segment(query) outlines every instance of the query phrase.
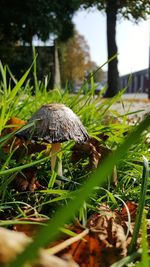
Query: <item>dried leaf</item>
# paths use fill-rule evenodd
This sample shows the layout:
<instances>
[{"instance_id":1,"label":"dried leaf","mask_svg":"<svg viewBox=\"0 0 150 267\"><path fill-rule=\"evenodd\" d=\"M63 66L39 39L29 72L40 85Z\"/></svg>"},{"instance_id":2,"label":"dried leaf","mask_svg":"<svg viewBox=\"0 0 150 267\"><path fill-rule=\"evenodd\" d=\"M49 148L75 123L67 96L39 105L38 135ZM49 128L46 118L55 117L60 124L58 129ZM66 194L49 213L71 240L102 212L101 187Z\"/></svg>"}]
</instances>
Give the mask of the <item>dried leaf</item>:
<instances>
[{"instance_id":1,"label":"dried leaf","mask_svg":"<svg viewBox=\"0 0 150 267\"><path fill-rule=\"evenodd\" d=\"M31 239L28 237L23 233L18 233L14 231L9 230L1 227L0 230L0 264L9 262L16 258L16 255L22 252L27 245L31 242Z\"/></svg>"},{"instance_id":2,"label":"dried leaf","mask_svg":"<svg viewBox=\"0 0 150 267\"><path fill-rule=\"evenodd\" d=\"M37 170L36 172L35 168L30 168L25 170L23 170L20 174L19 172L13 181L12 187L13 185L15 189L21 192L24 191L28 191L33 192L38 189L46 189L46 187L40 184L37 180L36 176Z\"/></svg>"},{"instance_id":3,"label":"dried leaf","mask_svg":"<svg viewBox=\"0 0 150 267\"><path fill-rule=\"evenodd\" d=\"M120 217L118 216L116 212L111 211L108 207L102 206L99 209L99 213L93 215L89 218L88 225L90 229L92 232L96 232L98 237L105 245L103 250L102 251L102 262L106 262L106 265L103 266L109 266L114 262L116 261L116 253L117 255L117 260L118 260L127 254L127 245L125 231L121 223ZM109 253L106 261L105 257L105 253L103 253L108 251ZM109 258L110 254L112 256ZM114 259L113 257L114 254Z\"/></svg>"},{"instance_id":4,"label":"dried leaf","mask_svg":"<svg viewBox=\"0 0 150 267\"><path fill-rule=\"evenodd\" d=\"M5 153L10 153L10 147L13 151L13 149L17 149L16 150L13 156L15 157L17 161L22 158L26 155L30 155L33 153L40 152L46 149L46 144L43 144L33 143L29 141L24 140L23 138L19 138L15 136L14 136L10 139L9 139L7 143L6 142L2 148ZM13 132L19 129L24 125L26 124L26 121L20 120L20 119L16 117L13 117L9 119L6 124L7 128L5 128L2 132L2 136Z\"/></svg>"},{"instance_id":5,"label":"dried leaf","mask_svg":"<svg viewBox=\"0 0 150 267\"><path fill-rule=\"evenodd\" d=\"M32 242L32 239L28 237L23 233L19 233L14 231L3 228L0 228L0 266L4 267L9 265L7 264L14 260L17 256L19 254L23 251L28 244ZM54 267L52 266L59 267L79 267L78 264L73 261L71 255L69 258L69 256L63 259L57 257L52 255L49 255L47 251L43 249L40 249L37 257L35 261L31 263L25 263L23 267Z\"/></svg>"},{"instance_id":6,"label":"dried leaf","mask_svg":"<svg viewBox=\"0 0 150 267\"><path fill-rule=\"evenodd\" d=\"M87 159L88 157L89 161L88 168L90 170L96 169L99 165L104 159L104 158L108 156L108 155L111 151L108 147L103 145L102 141L100 141L95 138L89 138L85 143L79 144L75 144L72 149L73 151L71 159L71 161L76 163L77 162L86 158ZM115 187L117 184L117 171L115 166L113 171L112 178L112 183ZM101 135L97 136L103 140L107 140L108 136L107 135L99 134Z\"/></svg>"},{"instance_id":7,"label":"dried leaf","mask_svg":"<svg viewBox=\"0 0 150 267\"><path fill-rule=\"evenodd\" d=\"M102 246L101 241L96 238L96 234L91 232L85 236L84 237L84 238L75 242L57 254L58 256L63 257L67 255L71 255L75 262L76 262L82 267L98 267L100 262L101 254L101 250ZM76 233L79 234L83 231L83 228L82 227L78 225L75 225L70 228ZM62 243L65 240L61 240ZM56 242L59 243L60 241Z\"/></svg>"},{"instance_id":8,"label":"dried leaf","mask_svg":"<svg viewBox=\"0 0 150 267\"><path fill-rule=\"evenodd\" d=\"M15 149L15 151L13 155L13 158L15 158L17 162L24 158L26 155L30 155L37 152L40 152L46 149L46 145L45 144L41 144L33 143L26 141L22 138L19 138L15 136L8 140L8 141L2 148L5 154L6 153L10 153L10 149ZM19 191L30 191L32 192L37 189L45 189L36 179L36 173L35 169L31 168L23 171L16 176L12 184ZM6 126L7 126L2 132L2 136L13 132L19 129L24 125L26 124L26 121L20 120L20 119L16 117L12 117L7 121Z\"/></svg>"},{"instance_id":9,"label":"dried leaf","mask_svg":"<svg viewBox=\"0 0 150 267\"><path fill-rule=\"evenodd\" d=\"M19 129L24 125L26 124L26 121L20 119L16 117L11 117L6 123L6 125L3 131L2 132L3 137L5 135L13 132Z\"/></svg>"},{"instance_id":10,"label":"dried leaf","mask_svg":"<svg viewBox=\"0 0 150 267\"><path fill-rule=\"evenodd\" d=\"M36 183L35 185L36 177L36 171L31 169L27 169L20 173L18 173L13 182L14 183L14 187L19 191L29 191L33 192L36 188Z\"/></svg>"},{"instance_id":11,"label":"dried leaf","mask_svg":"<svg viewBox=\"0 0 150 267\"><path fill-rule=\"evenodd\" d=\"M35 218L31 217L33 218L24 218L18 219L19 223L20 224L16 224L13 226L13 230L18 231L16 232L21 232L25 234L30 237L31 237L35 236L40 229L41 228L41 224L47 223L48 219L41 217L43 218ZM28 224L20 223L21 221L24 222L28 222ZM38 224L33 224L33 223L37 223Z\"/></svg>"},{"instance_id":12,"label":"dried leaf","mask_svg":"<svg viewBox=\"0 0 150 267\"><path fill-rule=\"evenodd\" d=\"M24 125L26 124L26 122L16 117L12 117L7 121L6 125L7 127L3 129L2 133L0 134L3 136L4 136L13 132L19 129ZM14 136L15 137L10 138L4 145L2 148L4 152L4 153L8 153L10 152L10 148L12 149L16 149L14 148L19 147L23 145L24 141L21 139Z\"/></svg>"},{"instance_id":13,"label":"dried leaf","mask_svg":"<svg viewBox=\"0 0 150 267\"><path fill-rule=\"evenodd\" d=\"M129 211L131 219L131 221L134 221L136 216L137 210L138 205L134 202L128 201L126 204L127 207ZM121 216L122 220L126 221L128 220L128 216L126 207L124 206L119 213L118 211L117 211L120 216Z\"/></svg>"},{"instance_id":14,"label":"dried leaf","mask_svg":"<svg viewBox=\"0 0 150 267\"><path fill-rule=\"evenodd\" d=\"M26 267L79 267L79 265L73 261L72 257L68 255L69 256L64 257L63 259L53 255L49 255L47 251L42 250L40 253L39 257L36 261L36 262L31 265L25 266Z\"/></svg>"},{"instance_id":15,"label":"dried leaf","mask_svg":"<svg viewBox=\"0 0 150 267\"><path fill-rule=\"evenodd\" d=\"M72 156L72 160L73 162L77 162L84 158L89 158L89 169L93 169L97 168L101 161L110 153L110 149L109 149L105 146L101 144L103 143L95 138L89 138L85 143L81 144L75 144L72 149L73 151Z\"/></svg>"},{"instance_id":16,"label":"dried leaf","mask_svg":"<svg viewBox=\"0 0 150 267\"><path fill-rule=\"evenodd\" d=\"M128 244L126 238L126 231L121 224L121 217L117 213L112 211L106 206L101 206L99 209L99 213L96 213L91 216L88 221L87 226L90 230L88 234L82 239L72 244L65 249L64 249L56 255L62 256L67 254L71 254L74 260L82 267L107 267L118 260L127 255L127 246ZM79 234L84 230L80 225L76 225L71 228L74 232Z\"/></svg>"}]
</instances>

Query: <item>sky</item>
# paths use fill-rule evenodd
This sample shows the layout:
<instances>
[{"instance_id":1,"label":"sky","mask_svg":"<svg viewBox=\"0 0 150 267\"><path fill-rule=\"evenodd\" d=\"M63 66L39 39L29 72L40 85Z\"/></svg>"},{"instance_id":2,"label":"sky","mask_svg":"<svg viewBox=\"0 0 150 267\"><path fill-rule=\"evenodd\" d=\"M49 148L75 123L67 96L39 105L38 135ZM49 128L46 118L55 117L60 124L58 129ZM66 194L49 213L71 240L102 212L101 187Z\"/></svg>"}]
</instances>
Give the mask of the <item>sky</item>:
<instances>
[{"instance_id":1,"label":"sky","mask_svg":"<svg viewBox=\"0 0 150 267\"><path fill-rule=\"evenodd\" d=\"M118 56L119 64L118 62L119 74L122 75L128 74L140 70L148 68L149 64L149 56L150 34L150 19L146 21L141 21L138 25L130 21L122 19L117 21L117 35L116 37L119 55ZM107 54L106 31L106 18L105 14L96 10L94 10L89 12L85 11L78 11L74 16L73 20L76 28L79 33L84 36L90 49L90 53L92 61L95 61L98 66L100 66L107 61ZM102 69L107 72L107 65Z\"/></svg>"}]
</instances>

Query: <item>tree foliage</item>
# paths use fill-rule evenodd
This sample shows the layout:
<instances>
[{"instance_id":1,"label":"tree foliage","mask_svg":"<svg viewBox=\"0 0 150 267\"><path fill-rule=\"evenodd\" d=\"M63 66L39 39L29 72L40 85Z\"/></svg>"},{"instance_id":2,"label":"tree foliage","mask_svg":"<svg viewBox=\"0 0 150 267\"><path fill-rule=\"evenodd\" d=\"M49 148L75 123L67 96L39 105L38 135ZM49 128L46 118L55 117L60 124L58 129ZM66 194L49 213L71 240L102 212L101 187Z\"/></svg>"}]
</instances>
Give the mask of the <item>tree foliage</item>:
<instances>
[{"instance_id":1,"label":"tree foliage","mask_svg":"<svg viewBox=\"0 0 150 267\"><path fill-rule=\"evenodd\" d=\"M93 67L93 63L90 58L89 47L86 42L85 38L76 31L75 30L74 36L68 40L65 44L61 44L60 48L61 54L61 71L62 81L64 85L66 81L68 81L72 84L82 81L83 81L86 76L88 70L89 72Z\"/></svg>"},{"instance_id":2,"label":"tree foliage","mask_svg":"<svg viewBox=\"0 0 150 267\"><path fill-rule=\"evenodd\" d=\"M82 1L81 1L84 8L87 8L96 6L99 11L103 10L106 12L107 22L107 41L108 59L109 59L116 54L117 56L118 48L117 50L116 37L116 23L118 16L121 16L129 20L133 20L137 22L141 19L146 19L146 15L150 13L150 1L148 0L84 0ZM106 97L111 97L115 95L119 89L119 79L118 64L118 60L116 56L116 59L112 61L108 64L108 89L106 93Z\"/></svg>"},{"instance_id":3,"label":"tree foliage","mask_svg":"<svg viewBox=\"0 0 150 267\"><path fill-rule=\"evenodd\" d=\"M31 44L33 36L39 36L37 37L43 41L49 40L50 34L62 40L66 40L71 36L73 32L73 28L72 17L75 11L79 6L79 1L73 0L68 1L58 0L28 0L24 1L16 0L0 0L1 13L0 20L0 40L6 43L21 41L24 43L28 43Z\"/></svg>"},{"instance_id":4,"label":"tree foliage","mask_svg":"<svg viewBox=\"0 0 150 267\"><path fill-rule=\"evenodd\" d=\"M115 4L117 8L117 13L122 15L125 18L130 20L132 18L137 21L142 18L142 19L146 19L146 14L150 14L150 1L148 0L112 0L114 1L108 0L83 0L82 3L85 8L95 6L100 10L106 10L109 4Z\"/></svg>"}]
</instances>

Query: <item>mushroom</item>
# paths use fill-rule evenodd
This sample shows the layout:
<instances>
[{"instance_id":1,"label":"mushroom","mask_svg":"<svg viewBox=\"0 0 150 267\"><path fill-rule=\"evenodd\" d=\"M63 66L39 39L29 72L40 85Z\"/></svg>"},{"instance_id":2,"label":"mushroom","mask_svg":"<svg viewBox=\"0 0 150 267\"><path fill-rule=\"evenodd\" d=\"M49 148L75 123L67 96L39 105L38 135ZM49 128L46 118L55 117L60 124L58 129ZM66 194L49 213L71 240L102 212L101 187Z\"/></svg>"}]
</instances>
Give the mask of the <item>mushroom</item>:
<instances>
[{"instance_id":1,"label":"mushroom","mask_svg":"<svg viewBox=\"0 0 150 267\"><path fill-rule=\"evenodd\" d=\"M82 143L89 138L88 134L86 130L82 124L78 116L68 107L63 104L57 103L53 103L44 105L39 109L35 112L26 125L31 124L31 121L35 123L31 126L17 133L17 137L22 137L27 140L38 141L42 141L51 144L51 168L52 172L55 168L56 162L56 157L57 153L61 150L61 142L67 141L69 140L73 140L78 143ZM62 167L61 162L58 167L58 175L62 176Z\"/></svg>"}]
</instances>

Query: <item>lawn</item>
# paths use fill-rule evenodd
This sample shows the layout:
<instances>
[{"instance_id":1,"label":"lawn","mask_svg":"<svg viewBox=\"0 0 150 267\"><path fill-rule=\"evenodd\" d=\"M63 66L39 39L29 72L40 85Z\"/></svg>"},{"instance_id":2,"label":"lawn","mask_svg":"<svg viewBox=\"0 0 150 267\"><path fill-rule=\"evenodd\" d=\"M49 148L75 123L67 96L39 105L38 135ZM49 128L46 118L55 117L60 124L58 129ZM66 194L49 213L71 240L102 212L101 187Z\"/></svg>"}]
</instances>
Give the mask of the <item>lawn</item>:
<instances>
[{"instance_id":1,"label":"lawn","mask_svg":"<svg viewBox=\"0 0 150 267\"><path fill-rule=\"evenodd\" d=\"M150 138L149 134L150 118L148 114L141 118L139 110L124 109L125 102L123 97L126 87L111 99L102 99L103 90L95 97L93 77L91 81L92 90L85 92L86 83L76 95L69 93L67 89L62 90L58 88L48 91L47 80L41 83L35 80L35 87L30 85L28 78L30 68L18 82L7 67L0 65L2 79L0 87L0 130L1 134L0 143L0 159L1 163L0 174L0 195L1 199L0 210L0 221L1 229L7 228L19 232L27 233L30 238L34 237L34 241L17 257L12 257L11 262L7 265L7 260L1 261L5 266L25 266L24 263L35 258L40 247L46 247L47 253L61 257L65 254L71 254L74 261L81 266L125 266L126 263L131 262L137 266L148 266L149 260L147 250L146 230L144 225L149 222L150 214L149 210L150 204L149 192L150 188L149 166L150 158ZM16 133L21 132L20 127L24 127L28 130L26 123L41 106L51 103L62 103L71 109L80 119L88 133L89 138L84 144L78 144L72 140L63 142L57 156L55 168L51 168L50 162L52 157L51 149L52 145L44 141L32 142L19 138ZM71 244L62 248L54 253L52 249L62 241L71 239ZM79 249L78 257L72 253L74 243L79 245L80 241L84 242ZM58 175L58 165L62 160L62 175ZM86 243L79 235L85 231ZM119 102L124 111L114 108ZM109 253L113 256L106 260L105 253ZM75 241L70 238L79 238ZM136 120L130 119L132 115ZM83 253L89 251L88 255Z\"/></svg>"}]
</instances>

